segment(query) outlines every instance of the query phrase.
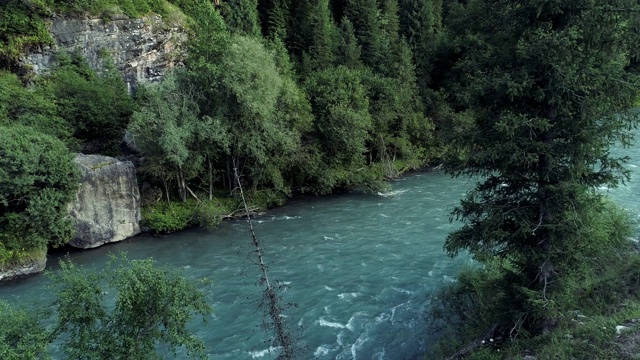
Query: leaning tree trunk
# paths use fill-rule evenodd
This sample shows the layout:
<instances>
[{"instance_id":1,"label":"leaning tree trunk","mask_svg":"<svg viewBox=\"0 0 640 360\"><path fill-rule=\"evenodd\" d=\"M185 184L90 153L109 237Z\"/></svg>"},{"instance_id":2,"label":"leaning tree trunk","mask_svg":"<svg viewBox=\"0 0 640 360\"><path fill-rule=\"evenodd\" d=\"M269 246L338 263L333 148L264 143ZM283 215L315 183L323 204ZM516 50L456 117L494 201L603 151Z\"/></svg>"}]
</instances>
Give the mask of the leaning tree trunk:
<instances>
[{"instance_id":1,"label":"leaning tree trunk","mask_svg":"<svg viewBox=\"0 0 640 360\"><path fill-rule=\"evenodd\" d=\"M178 166L177 175L178 191L179 193L180 201L185 202L187 198L187 191L186 180L185 182L183 171L181 166Z\"/></svg>"}]
</instances>

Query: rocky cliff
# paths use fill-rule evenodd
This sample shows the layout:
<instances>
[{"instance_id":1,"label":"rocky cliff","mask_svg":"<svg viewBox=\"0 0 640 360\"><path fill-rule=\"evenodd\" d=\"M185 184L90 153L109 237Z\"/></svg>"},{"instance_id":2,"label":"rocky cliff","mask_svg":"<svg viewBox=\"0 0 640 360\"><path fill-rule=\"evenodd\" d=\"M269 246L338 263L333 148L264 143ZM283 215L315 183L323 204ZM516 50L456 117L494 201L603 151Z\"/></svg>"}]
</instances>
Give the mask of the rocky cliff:
<instances>
[{"instance_id":1,"label":"rocky cliff","mask_svg":"<svg viewBox=\"0 0 640 360\"><path fill-rule=\"evenodd\" d=\"M140 233L140 196L137 183L134 165L128 161L120 161L114 158L98 155L84 155L80 154L73 161L79 165L82 176L82 181L75 200L70 206L70 215L74 218L76 225L76 237L68 244L80 248L93 248L107 243L120 241Z\"/></svg>"},{"instance_id":2,"label":"rocky cliff","mask_svg":"<svg viewBox=\"0 0 640 360\"><path fill-rule=\"evenodd\" d=\"M78 51L85 56L92 67L97 70L103 68L105 59L110 59L122 74L131 92L137 84L142 83L159 81L167 70L180 63L184 54L182 45L187 38L186 30L177 25L170 26L157 14L138 19L131 19L124 15L114 15L111 19L87 18L83 19L59 17L54 18L50 25L50 32L56 45L46 46L25 55L21 61L22 66L30 69L36 74L43 74L48 72L54 61L54 54L58 51Z\"/></svg>"}]
</instances>

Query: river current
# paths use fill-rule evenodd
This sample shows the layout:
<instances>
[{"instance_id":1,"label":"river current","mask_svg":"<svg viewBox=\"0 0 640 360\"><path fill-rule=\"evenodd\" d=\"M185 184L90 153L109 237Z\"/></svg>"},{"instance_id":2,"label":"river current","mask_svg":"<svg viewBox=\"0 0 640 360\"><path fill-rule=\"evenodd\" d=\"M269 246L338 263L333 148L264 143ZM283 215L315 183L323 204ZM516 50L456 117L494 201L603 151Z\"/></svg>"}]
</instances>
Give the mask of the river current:
<instances>
[{"instance_id":1,"label":"river current","mask_svg":"<svg viewBox=\"0 0 640 360\"><path fill-rule=\"evenodd\" d=\"M460 225L449 222L449 213L475 181L461 178L455 180L437 171L408 175L392 183L391 191L380 194L366 194L359 192L316 198L295 199L255 220L256 233L262 239L271 277L289 286L281 294L284 302L297 304L287 314L287 321L306 350L302 359L421 359L430 341L425 314L428 304L428 295L453 279L460 267L471 262L466 255L451 259L443 251L443 244L447 234ZM94 269L103 269L109 253L126 252L130 259L154 258L159 264L169 264L183 270L187 277L209 279L212 283L200 286L214 310L206 324L194 324L194 331L206 341L211 359L274 359L275 355L261 328L262 314L258 307L261 295L257 282L259 275L252 253L246 221L229 221L214 230L189 230L165 236L142 235L126 241L92 250L74 252L69 255L75 263ZM40 275L22 281L0 286L0 298L14 302L35 301L41 304L50 304L52 300L47 276ZM615 189L601 189L635 213L640 213L640 181L632 181ZM640 165L635 148L616 149L616 153L631 156L629 166L633 171ZM61 254L49 257L47 271L56 272Z\"/></svg>"}]
</instances>

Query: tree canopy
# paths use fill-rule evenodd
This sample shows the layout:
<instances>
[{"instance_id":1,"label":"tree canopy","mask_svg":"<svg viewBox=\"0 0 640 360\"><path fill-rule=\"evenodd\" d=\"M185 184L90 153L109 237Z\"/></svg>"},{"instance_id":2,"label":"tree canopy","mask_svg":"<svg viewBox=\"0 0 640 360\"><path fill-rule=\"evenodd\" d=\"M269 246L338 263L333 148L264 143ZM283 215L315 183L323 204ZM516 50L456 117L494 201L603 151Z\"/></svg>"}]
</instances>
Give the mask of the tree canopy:
<instances>
[{"instance_id":1,"label":"tree canopy","mask_svg":"<svg viewBox=\"0 0 640 360\"><path fill-rule=\"evenodd\" d=\"M622 0L604 3L580 0L559 2L520 3L477 0L455 7L454 25L467 27L469 17L474 19L467 31L461 32L457 40L461 53L455 68L459 78L453 87L459 105L472 109L475 121L465 140L471 150L466 158L450 167L454 176L480 176L476 186L451 215L464 222L463 228L449 235L444 248L453 255L466 248L481 262L496 256L505 259L513 266L512 287L516 312L523 311L533 315L534 320L528 322L531 331L539 331L550 325L554 307L554 291L561 288L562 280L572 274L571 260L580 256L577 244L585 240L575 237L580 231L581 221L575 221L585 210L599 206L597 187L613 186L627 179L629 173L623 166L625 159L612 156L608 147L617 142L628 145L631 139L630 129L637 124L638 117L629 111L636 93L637 74L628 68L636 43L629 25L631 11L618 11L633 6L633 2Z\"/></svg>"}]
</instances>

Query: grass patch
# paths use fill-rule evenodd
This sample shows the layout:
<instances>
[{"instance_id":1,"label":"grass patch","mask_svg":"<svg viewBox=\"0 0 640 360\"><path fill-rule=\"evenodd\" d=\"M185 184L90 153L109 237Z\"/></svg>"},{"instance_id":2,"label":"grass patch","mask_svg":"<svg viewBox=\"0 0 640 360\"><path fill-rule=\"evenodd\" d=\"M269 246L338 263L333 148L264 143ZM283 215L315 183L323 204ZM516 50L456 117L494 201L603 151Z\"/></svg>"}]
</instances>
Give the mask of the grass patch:
<instances>
[{"instance_id":1,"label":"grass patch","mask_svg":"<svg viewBox=\"0 0 640 360\"><path fill-rule=\"evenodd\" d=\"M184 202L174 201L168 203L164 201L146 204L142 208L142 225L152 232L165 233L173 232L191 227L198 227L215 228L226 218L232 218L245 216L245 210L239 199L221 193L209 200L198 200L191 198ZM288 195L272 190L261 190L246 194L250 213L258 213L263 212L271 208L284 205Z\"/></svg>"},{"instance_id":2,"label":"grass patch","mask_svg":"<svg viewBox=\"0 0 640 360\"><path fill-rule=\"evenodd\" d=\"M31 264L46 257L47 248L21 249L7 250L0 242L0 271L19 267Z\"/></svg>"},{"instance_id":3,"label":"grass patch","mask_svg":"<svg viewBox=\"0 0 640 360\"><path fill-rule=\"evenodd\" d=\"M148 228L150 232L161 233L166 233L173 232L196 226L214 228L219 225L226 216L234 212L240 203L237 200L229 197L221 197L210 200L198 201L194 199L189 199L185 202L174 201L170 203L164 202L160 202L143 206L142 211L142 225Z\"/></svg>"}]
</instances>

